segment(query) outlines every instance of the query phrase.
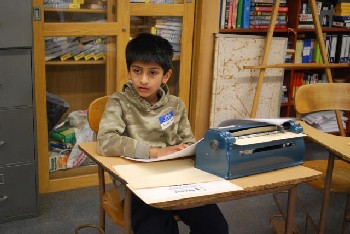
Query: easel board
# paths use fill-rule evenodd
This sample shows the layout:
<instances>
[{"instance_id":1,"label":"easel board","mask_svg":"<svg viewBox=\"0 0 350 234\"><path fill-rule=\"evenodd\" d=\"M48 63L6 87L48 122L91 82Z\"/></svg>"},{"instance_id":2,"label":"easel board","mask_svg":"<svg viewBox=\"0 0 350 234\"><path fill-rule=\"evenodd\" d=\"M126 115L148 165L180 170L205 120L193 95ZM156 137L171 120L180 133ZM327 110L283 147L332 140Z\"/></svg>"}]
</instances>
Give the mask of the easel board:
<instances>
[{"instance_id":1,"label":"easel board","mask_svg":"<svg viewBox=\"0 0 350 234\"><path fill-rule=\"evenodd\" d=\"M226 34L216 34L215 39L212 93L210 115L210 127L216 127L221 122L228 119L249 118L253 102L256 87L259 75L259 69L244 69L243 66L254 65L259 65L261 62L265 45L265 36ZM266 70L257 112L256 118L275 118L279 117L284 71L282 68L268 68ZM268 64L277 64L284 63L287 50L288 39L281 37L274 37L272 41L272 45L269 53Z\"/></svg>"}]
</instances>

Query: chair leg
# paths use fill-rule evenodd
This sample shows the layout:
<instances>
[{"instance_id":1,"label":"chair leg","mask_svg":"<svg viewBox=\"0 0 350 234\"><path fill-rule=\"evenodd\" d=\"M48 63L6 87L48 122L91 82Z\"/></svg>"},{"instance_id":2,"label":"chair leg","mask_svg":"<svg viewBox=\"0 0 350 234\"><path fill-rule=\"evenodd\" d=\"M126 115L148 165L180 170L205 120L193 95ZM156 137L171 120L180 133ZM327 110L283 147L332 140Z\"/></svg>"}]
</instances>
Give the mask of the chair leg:
<instances>
[{"instance_id":1,"label":"chair leg","mask_svg":"<svg viewBox=\"0 0 350 234\"><path fill-rule=\"evenodd\" d=\"M331 153L329 153L329 156L327 168L326 172L325 183L323 194L323 199L320 217L319 226L319 234L323 234L325 232L325 228L327 219L329 205L330 197L330 193L332 177L333 170L335 157L336 156Z\"/></svg>"},{"instance_id":2,"label":"chair leg","mask_svg":"<svg viewBox=\"0 0 350 234\"><path fill-rule=\"evenodd\" d=\"M343 222L342 231L343 234L347 234L348 232L348 228L350 220L350 194L347 194L346 205L345 209Z\"/></svg>"},{"instance_id":3,"label":"chair leg","mask_svg":"<svg viewBox=\"0 0 350 234\"><path fill-rule=\"evenodd\" d=\"M99 186L99 225L104 232L105 230L105 212L102 205L102 198L105 192L105 182L104 171L102 167L100 166L98 166L98 170Z\"/></svg>"},{"instance_id":4,"label":"chair leg","mask_svg":"<svg viewBox=\"0 0 350 234\"><path fill-rule=\"evenodd\" d=\"M124 201L124 231L126 234L130 234L132 233L131 220L131 199L132 193L130 189L128 188L126 188L126 193Z\"/></svg>"}]
</instances>

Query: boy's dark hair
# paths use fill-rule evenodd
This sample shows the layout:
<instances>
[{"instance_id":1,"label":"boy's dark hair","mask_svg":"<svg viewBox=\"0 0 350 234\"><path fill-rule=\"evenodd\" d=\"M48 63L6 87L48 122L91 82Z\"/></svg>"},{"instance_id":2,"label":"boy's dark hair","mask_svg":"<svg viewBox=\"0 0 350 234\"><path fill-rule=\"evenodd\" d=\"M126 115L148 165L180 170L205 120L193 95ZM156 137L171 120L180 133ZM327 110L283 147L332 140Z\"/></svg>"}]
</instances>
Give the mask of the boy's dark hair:
<instances>
[{"instance_id":1,"label":"boy's dark hair","mask_svg":"<svg viewBox=\"0 0 350 234\"><path fill-rule=\"evenodd\" d=\"M172 45L165 39L160 36L147 33L140 33L127 44L126 49L126 58L127 68L129 72L130 70L131 64L136 61L147 63L155 63L162 67L164 71L164 74L169 71L172 67L173 49Z\"/></svg>"}]
</instances>

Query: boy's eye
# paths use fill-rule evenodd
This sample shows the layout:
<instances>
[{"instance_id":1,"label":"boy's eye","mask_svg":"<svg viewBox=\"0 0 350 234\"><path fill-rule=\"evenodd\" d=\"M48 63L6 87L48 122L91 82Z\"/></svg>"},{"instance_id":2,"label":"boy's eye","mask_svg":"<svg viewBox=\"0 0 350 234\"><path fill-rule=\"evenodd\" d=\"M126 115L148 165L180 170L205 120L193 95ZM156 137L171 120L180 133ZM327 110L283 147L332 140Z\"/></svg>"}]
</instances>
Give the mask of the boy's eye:
<instances>
[{"instance_id":1,"label":"boy's eye","mask_svg":"<svg viewBox=\"0 0 350 234\"><path fill-rule=\"evenodd\" d=\"M152 76L154 76L158 74L158 72L156 71L151 71L148 73Z\"/></svg>"},{"instance_id":2,"label":"boy's eye","mask_svg":"<svg viewBox=\"0 0 350 234\"><path fill-rule=\"evenodd\" d=\"M135 68L133 70L134 73L140 74L141 73L141 69Z\"/></svg>"}]
</instances>

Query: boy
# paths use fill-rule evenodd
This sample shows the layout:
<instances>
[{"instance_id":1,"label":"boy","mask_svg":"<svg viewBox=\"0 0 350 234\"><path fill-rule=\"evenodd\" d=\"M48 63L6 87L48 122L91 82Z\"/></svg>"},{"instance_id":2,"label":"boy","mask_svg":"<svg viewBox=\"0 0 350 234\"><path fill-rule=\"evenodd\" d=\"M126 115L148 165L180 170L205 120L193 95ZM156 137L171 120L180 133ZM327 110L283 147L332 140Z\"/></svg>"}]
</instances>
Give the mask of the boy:
<instances>
[{"instance_id":1,"label":"boy","mask_svg":"<svg viewBox=\"0 0 350 234\"><path fill-rule=\"evenodd\" d=\"M155 158L164 156L180 150L195 142L191 129L184 104L179 98L169 94L166 84L172 74L172 65L173 49L170 43L162 37L146 33L142 33L130 41L126 48L126 59L129 81L125 84L121 93L116 92L110 96L101 120L97 140L98 144L97 149L100 154L107 156L115 156L120 155L137 158ZM191 229L191 233L228 233L228 227L225 219L216 204L213 204L195 208L171 211L154 208L146 204L136 196L132 194L132 228L134 233L156 234L165 233L178 233L178 227L174 217L175 212ZM119 193L123 192L118 185Z\"/></svg>"}]
</instances>

